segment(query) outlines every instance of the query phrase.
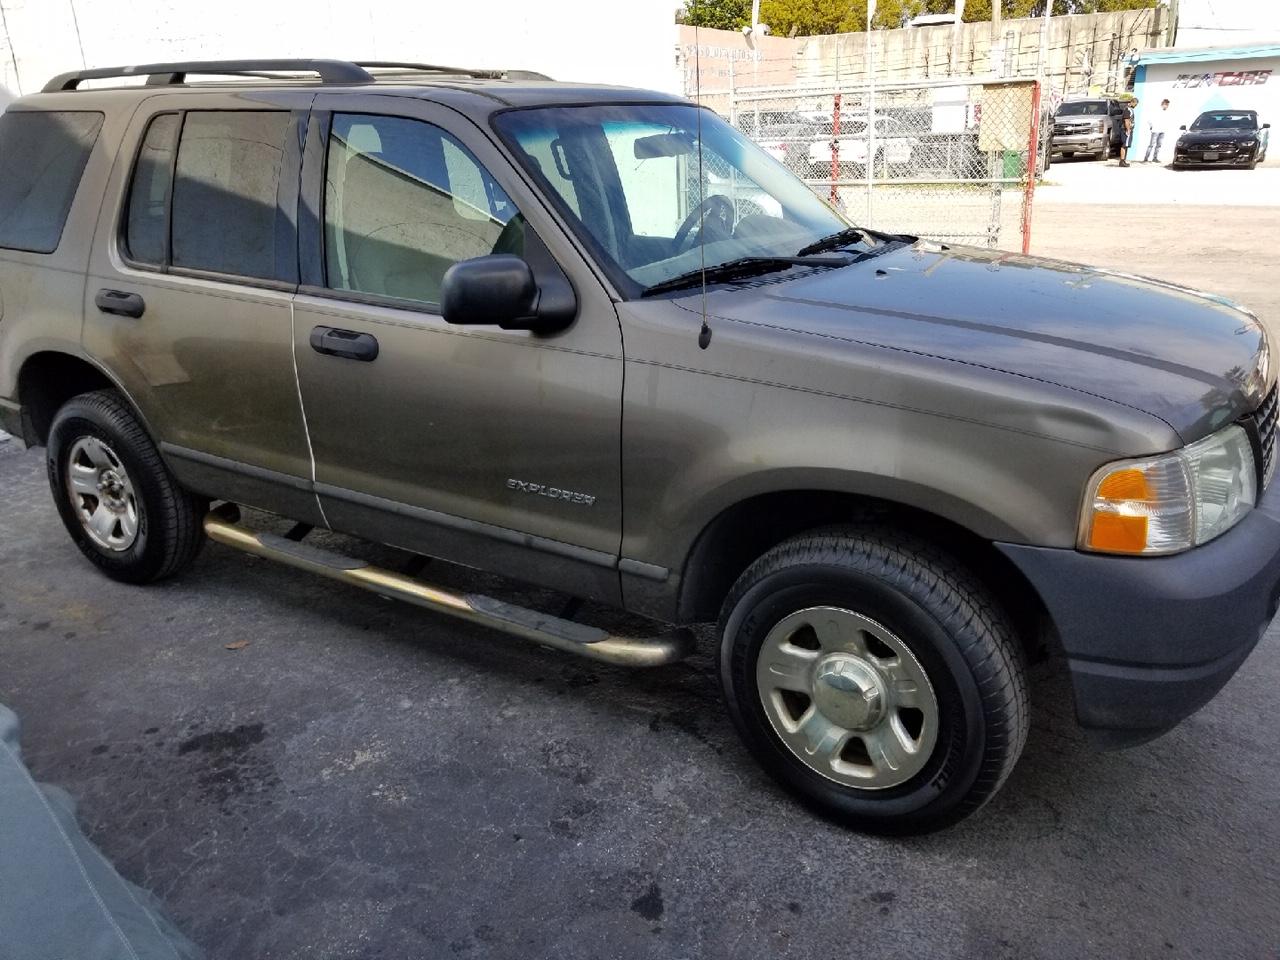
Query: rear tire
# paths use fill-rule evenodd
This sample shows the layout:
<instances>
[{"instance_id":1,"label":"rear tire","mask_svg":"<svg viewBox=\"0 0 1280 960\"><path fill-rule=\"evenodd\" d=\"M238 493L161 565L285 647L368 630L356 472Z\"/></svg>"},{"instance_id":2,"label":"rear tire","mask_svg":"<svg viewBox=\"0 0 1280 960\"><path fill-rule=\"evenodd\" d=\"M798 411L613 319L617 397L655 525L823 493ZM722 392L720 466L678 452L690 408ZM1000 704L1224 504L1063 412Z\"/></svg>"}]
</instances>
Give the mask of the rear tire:
<instances>
[{"instance_id":1,"label":"rear tire","mask_svg":"<svg viewBox=\"0 0 1280 960\"><path fill-rule=\"evenodd\" d=\"M921 833L945 827L975 812L995 794L1014 766L1025 741L1030 717L1023 655L1007 619L987 590L947 555L926 542L881 529L848 529L813 533L784 542L755 561L733 586L721 613L720 675L730 714L748 749L771 775L816 811L860 830L881 833Z\"/></svg>"},{"instance_id":2,"label":"rear tire","mask_svg":"<svg viewBox=\"0 0 1280 960\"><path fill-rule=\"evenodd\" d=\"M203 542L202 519L208 502L182 489L161 458L157 448L130 407L116 391L107 390L83 394L70 399L55 415L47 443L47 469L51 490L63 524L82 553L106 575L123 582L141 584L173 576L192 562Z\"/></svg>"}]
</instances>

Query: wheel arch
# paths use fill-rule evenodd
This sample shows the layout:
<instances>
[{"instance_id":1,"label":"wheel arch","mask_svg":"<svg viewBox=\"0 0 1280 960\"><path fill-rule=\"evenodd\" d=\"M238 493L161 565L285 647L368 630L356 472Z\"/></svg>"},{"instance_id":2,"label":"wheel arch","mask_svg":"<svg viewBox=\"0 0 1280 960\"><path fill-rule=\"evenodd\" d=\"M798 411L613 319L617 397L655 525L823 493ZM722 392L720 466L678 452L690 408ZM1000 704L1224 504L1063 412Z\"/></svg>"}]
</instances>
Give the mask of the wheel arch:
<instances>
[{"instance_id":1,"label":"wheel arch","mask_svg":"<svg viewBox=\"0 0 1280 960\"><path fill-rule=\"evenodd\" d=\"M116 378L98 363L83 355L62 350L48 349L34 352L23 361L17 376L17 400L22 405L25 440L29 446L44 446L47 442L50 428L58 410L74 396L95 390L111 389L120 393L151 436L155 437L144 415Z\"/></svg>"},{"instance_id":2,"label":"wheel arch","mask_svg":"<svg viewBox=\"0 0 1280 960\"><path fill-rule=\"evenodd\" d=\"M1039 595L1014 564L995 548L991 539L952 519L915 505L865 494L819 489L790 489L759 494L742 499L721 511L703 528L687 554L677 600L678 622L704 622L718 618L721 604L740 575L760 555L788 538L825 527L866 523L900 530L933 543L959 559L1005 607L1029 659L1044 659L1050 634L1048 616Z\"/></svg>"}]
</instances>

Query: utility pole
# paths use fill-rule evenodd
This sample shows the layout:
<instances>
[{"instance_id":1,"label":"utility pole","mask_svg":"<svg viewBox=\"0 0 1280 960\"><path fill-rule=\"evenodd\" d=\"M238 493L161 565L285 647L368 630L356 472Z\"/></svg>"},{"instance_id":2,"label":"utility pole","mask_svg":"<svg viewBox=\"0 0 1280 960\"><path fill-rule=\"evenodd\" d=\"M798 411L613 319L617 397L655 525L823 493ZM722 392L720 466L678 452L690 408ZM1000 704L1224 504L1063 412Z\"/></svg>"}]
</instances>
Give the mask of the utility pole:
<instances>
[{"instance_id":1,"label":"utility pole","mask_svg":"<svg viewBox=\"0 0 1280 960\"><path fill-rule=\"evenodd\" d=\"M760 9L760 0L753 0L752 4L751 19L751 26L753 35L757 34L757 28L759 23Z\"/></svg>"},{"instance_id":2,"label":"utility pole","mask_svg":"<svg viewBox=\"0 0 1280 960\"><path fill-rule=\"evenodd\" d=\"M1168 24L1166 34L1166 46L1171 47L1175 46L1177 33L1179 14L1179 0L1170 0L1168 10Z\"/></svg>"},{"instance_id":3,"label":"utility pole","mask_svg":"<svg viewBox=\"0 0 1280 960\"><path fill-rule=\"evenodd\" d=\"M958 72L962 32L962 28L965 0L955 0L955 21L953 25L951 60L951 74ZM998 6L998 3L992 5Z\"/></svg>"},{"instance_id":4,"label":"utility pole","mask_svg":"<svg viewBox=\"0 0 1280 960\"><path fill-rule=\"evenodd\" d=\"M868 81L867 104L867 122L868 140L865 166L866 186L866 218L869 226L874 224L873 211L873 193L876 139L875 93L876 83L874 68L874 48L872 42L872 30L876 4L876 0L867 0L867 19L866 42L864 61L866 65Z\"/></svg>"},{"instance_id":5,"label":"utility pole","mask_svg":"<svg viewBox=\"0 0 1280 960\"><path fill-rule=\"evenodd\" d=\"M988 52L990 64L990 72L998 77L1002 77L1004 73L1005 45L1001 35L1002 13L1002 0L992 0L992 8L991 29L988 47Z\"/></svg>"},{"instance_id":6,"label":"utility pole","mask_svg":"<svg viewBox=\"0 0 1280 960\"><path fill-rule=\"evenodd\" d=\"M1048 78L1049 70L1047 60L1049 48L1049 34L1053 3L1053 0L1045 0L1045 7L1040 34L1040 40L1039 61L1037 75L1043 85Z\"/></svg>"}]
</instances>

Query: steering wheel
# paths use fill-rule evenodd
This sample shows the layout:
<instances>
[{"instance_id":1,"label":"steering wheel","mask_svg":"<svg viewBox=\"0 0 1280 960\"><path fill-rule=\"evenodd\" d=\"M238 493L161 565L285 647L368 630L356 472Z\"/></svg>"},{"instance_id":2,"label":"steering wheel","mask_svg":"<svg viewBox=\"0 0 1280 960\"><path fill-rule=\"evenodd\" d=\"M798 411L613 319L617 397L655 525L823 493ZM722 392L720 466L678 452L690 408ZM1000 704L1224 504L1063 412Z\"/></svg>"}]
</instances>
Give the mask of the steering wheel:
<instances>
[{"instance_id":1,"label":"steering wheel","mask_svg":"<svg viewBox=\"0 0 1280 960\"><path fill-rule=\"evenodd\" d=\"M685 219L679 227L673 239L673 244L677 251L683 252L687 247L692 245L693 229L697 225L700 235L709 222L718 222L726 236L731 236L734 221L735 211L733 203L723 195L713 194L705 197L699 204Z\"/></svg>"}]
</instances>

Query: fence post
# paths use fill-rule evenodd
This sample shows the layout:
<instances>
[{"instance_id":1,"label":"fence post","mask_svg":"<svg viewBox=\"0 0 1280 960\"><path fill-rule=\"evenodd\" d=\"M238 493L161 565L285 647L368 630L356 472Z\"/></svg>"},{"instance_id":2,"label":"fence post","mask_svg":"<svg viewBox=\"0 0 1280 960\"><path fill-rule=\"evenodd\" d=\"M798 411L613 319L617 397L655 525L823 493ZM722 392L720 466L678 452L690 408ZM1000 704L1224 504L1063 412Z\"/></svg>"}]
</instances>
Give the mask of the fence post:
<instances>
[{"instance_id":1,"label":"fence post","mask_svg":"<svg viewBox=\"0 0 1280 960\"><path fill-rule=\"evenodd\" d=\"M868 17L866 39L865 61L868 79L867 107L868 141L865 167L866 185L866 226L874 227L875 222L873 212L873 191L875 172L876 125L875 103L876 81L874 55L874 45L872 41L872 20L875 10L875 0L868 0Z\"/></svg>"},{"instance_id":2,"label":"fence post","mask_svg":"<svg viewBox=\"0 0 1280 960\"><path fill-rule=\"evenodd\" d=\"M1021 220L1022 244L1022 252L1025 256L1030 253L1032 209L1036 180L1036 173L1040 140L1040 117L1041 85L1039 81L1035 81L1032 86L1031 118L1028 151L1028 157Z\"/></svg>"},{"instance_id":3,"label":"fence post","mask_svg":"<svg viewBox=\"0 0 1280 960\"><path fill-rule=\"evenodd\" d=\"M729 106L730 122L736 129L737 125L737 108L735 90L734 62L731 57L728 62L728 72ZM753 133L753 137L758 137L759 133L758 129Z\"/></svg>"},{"instance_id":4,"label":"fence post","mask_svg":"<svg viewBox=\"0 0 1280 960\"><path fill-rule=\"evenodd\" d=\"M837 186L837 181L839 177L839 131L841 95L837 90L834 96L831 149L832 149L830 199L834 204L838 204L839 200Z\"/></svg>"}]
</instances>

